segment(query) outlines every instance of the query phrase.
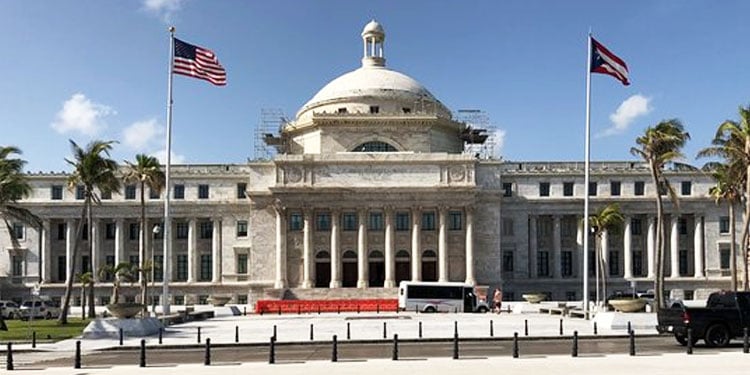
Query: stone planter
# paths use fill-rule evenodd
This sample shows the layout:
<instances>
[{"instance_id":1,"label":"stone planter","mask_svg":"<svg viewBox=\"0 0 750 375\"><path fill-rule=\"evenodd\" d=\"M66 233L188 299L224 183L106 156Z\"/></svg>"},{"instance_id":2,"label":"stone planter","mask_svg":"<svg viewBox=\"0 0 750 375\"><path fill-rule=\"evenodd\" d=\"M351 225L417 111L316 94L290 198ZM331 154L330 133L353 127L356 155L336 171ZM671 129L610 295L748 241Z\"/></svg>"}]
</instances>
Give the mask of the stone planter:
<instances>
[{"instance_id":1,"label":"stone planter","mask_svg":"<svg viewBox=\"0 0 750 375\"><path fill-rule=\"evenodd\" d=\"M224 306L231 300L231 296L216 295L218 296L213 296L209 297L208 301L215 306L219 307Z\"/></svg>"},{"instance_id":2,"label":"stone planter","mask_svg":"<svg viewBox=\"0 0 750 375\"><path fill-rule=\"evenodd\" d=\"M641 298L630 298L626 299L613 299L608 302L615 310L622 312L628 313L633 312L637 312L643 310L646 305L647 301Z\"/></svg>"},{"instance_id":3,"label":"stone planter","mask_svg":"<svg viewBox=\"0 0 750 375\"><path fill-rule=\"evenodd\" d=\"M522 295L522 298L528 302L534 304L540 303L542 301L546 299L546 294L544 293L528 293Z\"/></svg>"},{"instance_id":4,"label":"stone planter","mask_svg":"<svg viewBox=\"0 0 750 375\"><path fill-rule=\"evenodd\" d=\"M143 304L135 303L114 303L106 306L110 313L117 318L122 319L131 319L143 310L144 306Z\"/></svg>"}]
</instances>

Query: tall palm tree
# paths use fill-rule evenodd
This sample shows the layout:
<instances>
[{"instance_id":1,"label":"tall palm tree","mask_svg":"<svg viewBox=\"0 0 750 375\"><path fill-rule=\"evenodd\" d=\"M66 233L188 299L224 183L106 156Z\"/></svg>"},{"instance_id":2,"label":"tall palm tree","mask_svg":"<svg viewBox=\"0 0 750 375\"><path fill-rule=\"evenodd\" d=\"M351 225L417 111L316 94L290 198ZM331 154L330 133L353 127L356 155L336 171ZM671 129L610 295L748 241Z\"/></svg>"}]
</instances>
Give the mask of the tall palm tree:
<instances>
[{"instance_id":1,"label":"tall palm tree","mask_svg":"<svg viewBox=\"0 0 750 375\"><path fill-rule=\"evenodd\" d=\"M147 234L151 232L147 230L145 192L146 186L152 191L160 194L164 187L165 183L165 175L157 158L143 154L137 154L135 164L125 160L126 166L124 177L125 183L138 183L140 186L140 231L139 250L140 268L144 270L147 269L147 261L146 250ZM140 283L141 302L144 306L144 316L147 309L147 278L144 273L141 278Z\"/></svg>"},{"instance_id":2,"label":"tall palm tree","mask_svg":"<svg viewBox=\"0 0 750 375\"><path fill-rule=\"evenodd\" d=\"M664 306L664 250L665 246L664 235L664 209L662 197L663 192L668 193L672 201L677 205L678 201L673 188L665 177L663 171L666 165L675 162L684 158L681 149L690 137L679 120L675 119L664 120L653 126L647 128L643 135L636 138L637 147L632 147L630 151L634 155L643 159L648 165L652 180L656 190L655 198L657 211L656 218L657 222L656 251L654 262L656 273L654 282L655 298L655 306L657 310Z\"/></svg>"},{"instance_id":3,"label":"tall palm tree","mask_svg":"<svg viewBox=\"0 0 750 375\"><path fill-rule=\"evenodd\" d=\"M70 141L73 158L64 160L74 168L67 181L68 189L73 190L80 186L83 190L84 205L73 242L73 257L70 268L61 312L59 320L62 324L67 323L67 317L70 304L70 299L75 271L75 261L78 256L80 239L84 224L87 223L88 233L88 253L91 264L89 269L94 271L93 246L93 225L92 206L100 203L100 198L96 190L107 195L119 191L121 184L117 174L118 170L118 163L109 157L114 141L104 141L96 140L89 143L84 150L72 140ZM94 299L94 283L89 283L89 317L95 318Z\"/></svg>"},{"instance_id":4,"label":"tall palm tree","mask_svg":"<svg viewBox=\"0 0 750 375\"><path fill-rule=\"evenodd\" d=\"M596 239L596 253L597 263L600 270L602 291L605 299L607 295L607 264L602 253L603 249L604 233L614 231L622 225L624 218L617 203L611 203L599 210L596 214L589 217L589 222L592 232ZM599 289L599 279L597 279L597 292Z\"/></svg>"},{"instance_id":5,"label":"tall palm tree","mask_svg":"<svg viewBox=\"0 0 750 375\"><path fill-rule=\"evenodd\" d=\"M115 265L105 265L99 268L98 272L99 278L106 278L109 276L113 276L113 292L110 304L116 304L120 302L120 289L122 282L126 282L131 283L137 280L137 276L139 272L137 265L126 262L122 262Z\"/></svg>"},{"instance_id":6,"label":"tall palm tree","mask_svg":"<svg viewBox=\"0 0 750 375\"><path fill-rule=\"evenodd\" d=\"M735 207L741 200L744 180L741 176L745 171L738 168L739 164L717 164L711 173L717 184L709 189L709 193L715 200L717 204L726 202L728 207L730 238L731 236L730 249L730 257L731 287L733 291L738 291L737 264L736 237L736 230Z\"/></svg>"}]
</instances>

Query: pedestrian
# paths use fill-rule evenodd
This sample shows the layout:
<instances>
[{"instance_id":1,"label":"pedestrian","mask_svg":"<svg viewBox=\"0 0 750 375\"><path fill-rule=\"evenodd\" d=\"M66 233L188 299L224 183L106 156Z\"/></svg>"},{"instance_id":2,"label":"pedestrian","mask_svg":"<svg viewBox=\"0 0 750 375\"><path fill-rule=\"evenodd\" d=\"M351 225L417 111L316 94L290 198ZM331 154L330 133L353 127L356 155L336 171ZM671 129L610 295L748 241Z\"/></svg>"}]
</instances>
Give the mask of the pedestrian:
<instances>
[{"instance_id":1,"label":"pedestrian","mask_svg":"<svg viewBox=\"0 0 750 375\"><path fill-rule=\"evenodd\" d=\"M493 311L499 314L501 312L502 298L502 292L500 288L496 288L494 291L493 298Z\"/></svg>"}]
</instances>

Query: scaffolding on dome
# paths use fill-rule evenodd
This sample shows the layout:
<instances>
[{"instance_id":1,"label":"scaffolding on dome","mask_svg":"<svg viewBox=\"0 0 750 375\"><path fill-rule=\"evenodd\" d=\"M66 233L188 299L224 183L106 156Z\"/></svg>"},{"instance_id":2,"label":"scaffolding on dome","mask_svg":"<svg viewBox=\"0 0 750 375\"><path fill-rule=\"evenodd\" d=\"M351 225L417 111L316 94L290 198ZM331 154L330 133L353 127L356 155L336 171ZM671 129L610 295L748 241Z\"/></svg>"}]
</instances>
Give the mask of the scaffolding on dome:
<instances>
[{"instance_id":1,"label":"scaffolding on dome","mask_svg":"<svg viewBox=\"0 0 750 375\"><path fill-rule=\"evenodd\" d=\"M282 109L276 108L262 108L260 122L256 128L254 139L254 159L259 160L269 160L279 153L285 153L285 142L281 135L282 128L289 121Z\"/></svg>"},{"instance_id":2,"label":"scaffolding on dome","mask_svg":"<svg viewBox=\"0 0 750 375\"><path fill-rule=\"evenodd\" d=\"M464 153L473 155L477 158L486 160L491 159L500 159L501 155L496 155L497 136L497 132L495 128L491 123L489 116L485 111L477 109L459 109L457 112L457 121L465 123L466 127L460 136L464 142Z\"/></svg>"}]
</instances>

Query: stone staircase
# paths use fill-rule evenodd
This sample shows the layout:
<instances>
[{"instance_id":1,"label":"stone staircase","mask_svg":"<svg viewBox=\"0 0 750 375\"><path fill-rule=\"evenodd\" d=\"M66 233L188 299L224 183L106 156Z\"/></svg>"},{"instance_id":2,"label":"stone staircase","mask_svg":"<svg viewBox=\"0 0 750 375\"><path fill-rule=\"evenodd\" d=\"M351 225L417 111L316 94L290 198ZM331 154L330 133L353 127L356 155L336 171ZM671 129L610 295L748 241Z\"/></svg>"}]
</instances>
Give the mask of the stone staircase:
<instances>
[{"instance_id":1,"label":"stone staircase","mask_svg":"<svg viewBox=\"0 0 750 375\"><path fill-rule=\"evenodd\" d=\"M354 288L290 288L286 289L265 289L263 299L274 300L334 300L363 299L394 299L398 298L398 288L368 288L364 289Z\"/></svg>"}]
</instances>

